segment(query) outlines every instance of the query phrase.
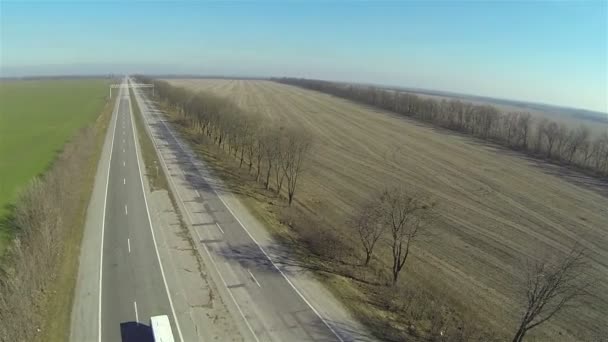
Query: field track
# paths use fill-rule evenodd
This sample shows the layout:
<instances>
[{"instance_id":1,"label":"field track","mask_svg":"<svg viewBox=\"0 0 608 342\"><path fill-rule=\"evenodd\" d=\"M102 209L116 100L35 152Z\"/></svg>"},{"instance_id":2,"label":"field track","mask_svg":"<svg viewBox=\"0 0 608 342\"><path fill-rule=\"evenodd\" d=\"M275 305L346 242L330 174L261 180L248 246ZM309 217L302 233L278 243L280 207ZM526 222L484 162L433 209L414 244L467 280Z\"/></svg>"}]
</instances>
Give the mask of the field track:
<instances>
[{"instance_id":1,"label":"field track","mask_svg":"<svg viewBox=\"0 0 608 342\"><path fill-rule=\"evenodd\" d=\"M411 189L429 194L439 202L441 217L434 228L432 240L416 248L412 262L406 266L404 277L420 281L487 321L496 330L505 330L518 312L513 301L517 297L515 284L522 279L521 267L525 258L539 258L565 252L577 241L587 249L592 265L589 275L598 280L593 292L596 297L558 317L537 332L541 337L562 341L608 336L608 205L608 198L569 182L555 175L559 168L538 163L460 135L433 128L397 115L319 93L268 81L198 79L194 80L170 80L172 84L210 92L233 99L242 107L281 124L305 127L315 136L315 150L296 198L305 207L328 219L335 226L345 228L343 222L356 203L386 184L401 182Z\"/></svg>"}]
</instances>

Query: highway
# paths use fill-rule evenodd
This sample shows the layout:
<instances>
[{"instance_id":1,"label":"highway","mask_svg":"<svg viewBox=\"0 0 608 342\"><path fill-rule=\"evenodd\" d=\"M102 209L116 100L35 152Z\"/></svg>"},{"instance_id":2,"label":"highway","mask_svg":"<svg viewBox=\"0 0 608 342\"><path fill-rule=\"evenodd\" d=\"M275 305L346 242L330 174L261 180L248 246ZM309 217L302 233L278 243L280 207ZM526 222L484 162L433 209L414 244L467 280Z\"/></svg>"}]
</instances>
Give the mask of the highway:
<instances>
[{"instance_id":1,"label":"highway","mask_svg":"<svg viewBox=\"0 0 608 342\"><path fill-rule=\"evenodd\" d=\"M166 191L150 191L138 142L133 107L127 86L134 86L129 78L124 78L118 91L112 118L106 137L87 214L81 251L79 271L72 312L70 342L100 342L104 341L139 342L152 341L149 321L151 316L168 315L175 341L355 341L374 340L322 284L303 269L279 261L289 260L289 253L276 244L264 227L238 200L180 138L142 89L133 90L146 130L154 145L176 203L172 205Z\"/></svg>"},{"instance_id":2,"label":"highway","mask_svg":"<svg viewBox=\"0 0 608 342\"><path fill-rule=\"evenodd\" d=\"M165 314L170 315L174 331L179 331L172 314L172 305L157 252L157 248L143 187L138 153L136 149L130 100L128 90L123 88L118 97L119 102L114 128L108 180L103 231L103 240L101 274L101 325L100 340L107 341L136 340L131 335L145 334L149 332L145 325L131 324L135 322L147 323L151 316Z\"/></svg>"},{"instance_id":3,"label":"highway","mask_svg":"<svg viewBox=\"0 0 608 342\"><path fill-rule=\"evenodd\" d=\"M183 143L165 120L165 116L146 97L142 90L135 90L136 98L161 158L161 162L169 175L171 185L180 207L198 242L199 251L215 271L227 297L234 304L235 310L245 323L251 340L258 341L340 341L350 339L350 335L343 337L327 320L323 319L311 304L285 275L285 271L271 260L267 252L252 235L251 228L260 224L248 214L238 215L242 208L228 204L230 196L219 179L214 177L202 161L195 158L190 148Z\"/></svg>"}]
</instances>

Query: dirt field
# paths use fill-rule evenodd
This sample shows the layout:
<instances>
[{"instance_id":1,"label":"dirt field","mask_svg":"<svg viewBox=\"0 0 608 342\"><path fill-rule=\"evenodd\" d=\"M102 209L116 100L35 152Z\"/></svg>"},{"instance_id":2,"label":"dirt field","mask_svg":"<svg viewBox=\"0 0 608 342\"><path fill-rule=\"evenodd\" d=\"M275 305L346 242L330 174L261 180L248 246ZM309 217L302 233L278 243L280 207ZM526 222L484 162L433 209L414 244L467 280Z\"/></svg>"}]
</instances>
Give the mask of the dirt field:
<instances>
[{"instance_id":1,"label":"dirt field","mask_svg":"<svg viewBox=\"0 0 608 342\"><path fill-rule=\"evenodd\" d=\"M597 280L593 295L586 303L563 314L534 333L541 340L551 339L559 341L588 340L608 337L608 198L589 188L576 185L559 176L559 168L538 163L460 135L433 128L402 117L323 94L267 81L198 80L169 80L174 84L230 97L247 110L260 112L271 120L305 127L315 135L315 147L311 161L296 198L305 207L347 229L342 223L357 202L386 184L401 182L412 189L428 193L439 201L441 217L435 226L433 239L416 247L411 262L406 267L404 278L414 278L484 320L495 330L508 334L518 312L514 300L518 298L516 285L522 278L521 267L525 258L538 258L564 253L577 241L587 248L592 266L589 274Z\"/></svg>"}]
</instances>

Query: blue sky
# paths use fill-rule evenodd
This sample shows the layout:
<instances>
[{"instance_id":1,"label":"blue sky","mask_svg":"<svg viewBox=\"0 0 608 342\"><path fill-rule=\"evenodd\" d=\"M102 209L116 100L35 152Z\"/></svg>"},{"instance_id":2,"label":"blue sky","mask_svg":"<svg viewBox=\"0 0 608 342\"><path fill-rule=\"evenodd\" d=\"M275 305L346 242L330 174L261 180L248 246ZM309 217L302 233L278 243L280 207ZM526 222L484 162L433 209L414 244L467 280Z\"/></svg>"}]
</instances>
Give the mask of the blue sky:
<instances>
[{"instance_id":1,"label":"blue sky","mask_svg":"<svg viewBox=\"0 0 608 342\"><path fill-rule=\"evenodd\" d=\"M185 73L260 76L293 76L399 85L569 106L608 112L608 1L514 2L479 1L407 2L346 1L272 2L117 1L23 2L0 1L0 71L3 76L46 74L104 73L111 72Z\"/></svg>"}]
</instances>

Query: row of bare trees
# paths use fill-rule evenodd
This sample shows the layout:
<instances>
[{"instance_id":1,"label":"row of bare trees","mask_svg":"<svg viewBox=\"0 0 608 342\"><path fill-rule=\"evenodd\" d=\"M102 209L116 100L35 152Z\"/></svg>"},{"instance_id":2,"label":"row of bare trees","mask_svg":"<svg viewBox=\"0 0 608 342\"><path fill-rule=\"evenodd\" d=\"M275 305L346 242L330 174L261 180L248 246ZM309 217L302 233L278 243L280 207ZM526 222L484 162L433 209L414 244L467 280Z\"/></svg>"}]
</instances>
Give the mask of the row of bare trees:
<instances>
[{"instance_id":1,"label":"row of bare trees","mask_svg":"<svg viewBox=\"0 0 608 342\"><path fill-rule=\"evenodd\" d=\"M84 129L66 146L53 165L44 175L33 180L23 190L6 218L2 222L6 229L12 230L16 234L0 264L0 341L31 341L35 339L45 319L43 315L47 296L52 295L51 289L58 270L67 237L76 233L73 229L82 229L81 223L86 207L83 195L90 186L90 179L87 172L96 149L97 131L92 127Z\"/></svg>"},{"instance_id":2,"label":"row of bare trees","mask_svg":"<svg viewBox=\"0 0 608 342\"><path fill-rule=\"evenodd\" d=\"M194 93L183 88L171 86L168 82L139 77L143 82L154 83L158 98L173 109L182 120L201 137L205 136L216 144L230 155L237 159L240 167L247 167L250 172L255 174L256 180L262 182L268 190L274 181L274 189L279 195L282 190L286 190L289 206L293 202L299 179L303 170L312 145L311 135L303 129L291 126L280 126L254 113L249 113L239 107L229 99L223 98L207 93Z\"/></svg>"},{"instance_id":3,"label":"row of bare trees","mask_svg":"<svg viewBox=\"0 0 608 342\"><path fill-rule=\"evenodd\" d=\"M448 129L470 134L485 140L489 140L513 149L522 151L557 162L575 166L588 171L593 175L608 176L608 130L594 135L588 126L582 125L573 127L564 122L560 123L544 118L538 119L526 112L515 112L503 113L493 106L485 105L477 105L457 100L439 100L417 96L409 93L370 86L356 85L308 79L280 78L275 81L318 91L378 107L440 126Z\"/></svg>"}]
</instances>

